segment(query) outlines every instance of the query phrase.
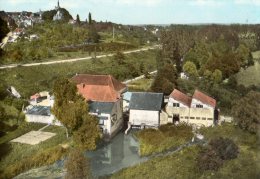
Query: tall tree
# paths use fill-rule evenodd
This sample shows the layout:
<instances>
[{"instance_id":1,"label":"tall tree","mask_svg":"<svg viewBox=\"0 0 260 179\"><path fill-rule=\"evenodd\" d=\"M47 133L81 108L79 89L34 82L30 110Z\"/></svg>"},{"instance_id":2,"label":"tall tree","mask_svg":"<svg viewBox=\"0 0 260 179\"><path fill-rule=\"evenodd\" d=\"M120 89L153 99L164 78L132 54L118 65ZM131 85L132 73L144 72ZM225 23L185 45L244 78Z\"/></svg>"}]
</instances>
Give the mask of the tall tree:
<instances>
[{"instance_id":1,"label":"tall tree","mask_svg":"<svg viewBox=\"0 0 260 179\"><path fill-rule=\"evenodd\" d=\"M198 77L198 74L196 66L193 62L188 61L184 64L183 68L184 72L190 77Z\"/></svg>"},{"instance_id":2,"label":"tall tree","mask_svg":"<svg viewBox=\"0 0 260 179\"><path fill-rule=\"evenodd\" d=\"M76 23L79 24L81 23L79 15L77 13L76 19Z\"/></svg>"},{"instance_id":3,"label":"tall tree","mask_svg":"<svg viewBox=\"0 0 260 179\"><path fill-rule=\"evenodd\" d=\"M0 43L2 40L10 30L8 29L7 22L2 19L1 17L0 20Z\"/></svg>"},{"instance_id":4,"label":"tall tree","mask_svg":"<svg viewBox=\"0 0 260 179\"><path fill-rule=\"evenodd\" d=\"M70 153L68 158L65 163L65 168L67 171L65 175L65 179L88 179L92 178L91 173L90 164L86 157L83 154L81 150L77 149L72 149L72 151Z\"/></svg>"},{"instance_id":5,"label":"tall tree","mask_svg":"<svg viewBox=\"0 0 260 179\"><path fill-rule=\"evenodd\" d=\"M88 18L88 22L91 26L92 22L92 16L90 12L89 13Z\"/></svg>"}]
</instances>

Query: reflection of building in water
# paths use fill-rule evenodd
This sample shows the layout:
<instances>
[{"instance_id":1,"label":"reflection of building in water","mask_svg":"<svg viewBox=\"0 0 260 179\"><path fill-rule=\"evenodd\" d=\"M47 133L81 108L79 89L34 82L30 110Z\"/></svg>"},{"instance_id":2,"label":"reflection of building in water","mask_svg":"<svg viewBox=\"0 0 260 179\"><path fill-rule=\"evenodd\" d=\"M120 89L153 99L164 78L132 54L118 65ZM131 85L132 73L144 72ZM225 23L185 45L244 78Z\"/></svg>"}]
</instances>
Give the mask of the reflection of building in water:
<instances>
[{"instance_id":1,"label":"reflection of building in water","mask_svg":"<svg viewBox=\"0 0 260 179\"><path fill-rule=\"evenodd\" d=\"M120 136L122 137L115 137L111 144L109 144L106 149L102 151L104 152L103 155L104 159L102 161L103 164L115 164L121 162L124 157L124 146L125 136Z\"/></svg>"},{"instance_id":2,"label":"reflection of building in water","mask_svg":"<svg viewBox=\"0 0 260 179\"><path fill-rule=\"evenodd\" d=\"M57 12L53 17L53 21L61 20L63 18L63 14L60 10L59 0L58 0L57 7L56 5L55 9Z\"/></svg>"}]
</instances>

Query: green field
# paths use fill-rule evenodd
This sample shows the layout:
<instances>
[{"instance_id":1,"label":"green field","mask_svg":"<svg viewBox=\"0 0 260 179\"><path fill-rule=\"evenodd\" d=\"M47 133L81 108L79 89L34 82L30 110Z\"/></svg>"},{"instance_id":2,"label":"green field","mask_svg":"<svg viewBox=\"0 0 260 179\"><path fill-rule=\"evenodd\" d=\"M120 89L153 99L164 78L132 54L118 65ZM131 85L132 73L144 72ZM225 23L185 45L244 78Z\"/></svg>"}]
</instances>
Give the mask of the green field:
<instances>
[{"instance_id":1,"label":"green field","mask_svg":"<svg viewBox=\"0 0 260 179\"><path fill-rule=\"evenodd\" d=\"M21 67L9 69L1 70L0 73L0 79L6 82L8 86L13 86L26 98L35 93L40 91L47 90L51 91L53 83L58 77L64 76L70 78L77 73L105 74L112 74L116 78L120 80L129 79L140 75L139 68L142 61L146 68L152 71L156 69L155 50L150 50L148 51L126 55L125 64L123 65L116 65L112 63L113 57L109 57L100 59L96 59L74 62L61 64L45 65L36 66L28 67Z\"/></svg>"},{"instance_id":2,"label":"green field","mask_svg":"<svg viewBox=\"0 0 260 179\"><path fill-rule=\"evenodd\" d=\"M153 77L152 77L148 79L146 78L142 79L131 82L128 85L128 90L131 91L150 91L150 87L151 87L153 81Z\"/></svg>"},{"instance_id":3,"label":"green field","mask_svg":"<svg viewBox=\"0 0 260 179\"><path fill-rule=\"evenodd\" d=\"M244 70L245 69L241 69L239 73L236 76L238 84L241 84L247 86L253 85L260 86L260 63L259 58L260 60L260 51L257 51L252 53L255 60L255 62L254 66L251 66Z\"/></svg>"}]
</instances>

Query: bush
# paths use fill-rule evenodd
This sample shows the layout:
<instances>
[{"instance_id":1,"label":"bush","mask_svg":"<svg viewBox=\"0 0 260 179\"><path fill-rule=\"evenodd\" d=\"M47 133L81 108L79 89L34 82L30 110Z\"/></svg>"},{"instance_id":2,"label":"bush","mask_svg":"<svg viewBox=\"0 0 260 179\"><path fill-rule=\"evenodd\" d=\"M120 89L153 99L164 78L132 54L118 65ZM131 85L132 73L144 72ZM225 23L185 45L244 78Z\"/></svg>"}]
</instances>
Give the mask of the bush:
<instances>
[{"instance_id":1,"label":"bush","mask_svg":"<svg viewBox=\"0 0 260 179\"><path fill-rule=\"evenodd\" d=\"M228 160L232 159L237 158L238 153L238 149L237 145L230 139L226 138L219 137L221 138L217 138L210 141L209 144L216 152L219 157L223 160Z\"/></svg>"},{"instance_id":2,"label":"bush","mask_svg":"<svg viewBox=\"0 0 260 179\"><path fill-rule=\"evenodd\" d=\"M230 139L219 137L221 138L215 138L210 141L207 147L203 148L202 149L199 153L197 160L198 167L201 171L212 170L218 170L223 164L225 160L230 160L238 157L238 148L236 144Z\"/></svg>"},{"instance_id":3,"label":"bush","mask_svg":"<svg viewBox=\"0 0 260 179\"><path fill-rule=\"evenodd\" d=\"M215 150L208 148L207 149L203 149L200 151L197 159L197 163L198 167L201 171L210 170L218 170L223 164L223 160L220 158Z\"/></svg>"}]
</instances>

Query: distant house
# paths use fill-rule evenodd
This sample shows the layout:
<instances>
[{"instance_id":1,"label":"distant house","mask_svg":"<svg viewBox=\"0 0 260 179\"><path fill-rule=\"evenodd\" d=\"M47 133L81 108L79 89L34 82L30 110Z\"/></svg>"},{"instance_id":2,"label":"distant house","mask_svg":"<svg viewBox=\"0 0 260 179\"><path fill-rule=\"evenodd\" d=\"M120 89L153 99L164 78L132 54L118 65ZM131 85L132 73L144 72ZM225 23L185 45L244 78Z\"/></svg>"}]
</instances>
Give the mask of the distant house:
<instances>
[{"instance_id":1,"label":"distant house","mask_svg":"<svg viewBox=\"0 0 260 179\"><path fill-rule=\"evenodd\" d=\"M104 134L108 134L109 136L113 136L117 131L121 129L123 122L123 101L122 94L127 91L126 85L120 82L114 78L110 75L97 75L81 74L73 76L72 81L76 83L79 95L80 94L85 98L89 105L90 114L96 115L99 120L100 127L103 131Z\"/></svg>"},{"instance_id":2,"label":"distant house","mask_svg":"<svg viewBox=\"0 0 260 179\"><path fill-rule=\"evenodd\" d=\"M49 92L47 91L43 91L39 93L37 93L35 94L30 97L30 101L29 101L31 105L40 106L48 106L53 107L54 103L54 96L50 96Z\"/></svg>"},{"instance_id":3,"label":"distant house","mask_svg":"<svg viewBox=\"0 0 260 179\"><path fill-rule=\"evenodd\" d=\"M131 98L129 108L130 112L129 113L129 121L130 125L134 126L147 127L158 127L160 124L160 114L163 102L163 94L161 93L138 92L133 92Z\"/></svg>"},{"instance_id":4,"label":"distant house","mask_svg":"<svg viewBox=\"0 0 260 179\"><path fill-rule=\"evenodd\" d=\"M217 122L218 118L218 116L216 108L216 100L201 92L197 90L195 91L193 96L191 97L183 93L176 89L174 89L169 98L169 99L168 103L166 107L166 111L168 115L168 122L172 123L185 122L196 125L197 126L212 126Z\"/></svg>"},{"instance_id":5,"label":"distant house","mask_svg":"<svg viewBox=\"0 0 260 179\"><path fill-rule=\"evenodd\" d=\"M55 125L62 126L62 125L59 121L55 119L54 115L51 114L51 107L49 106L30 106L26 111L25 113L26 119L27 122L42 123Z\"/></svg>"}]
</instances>

